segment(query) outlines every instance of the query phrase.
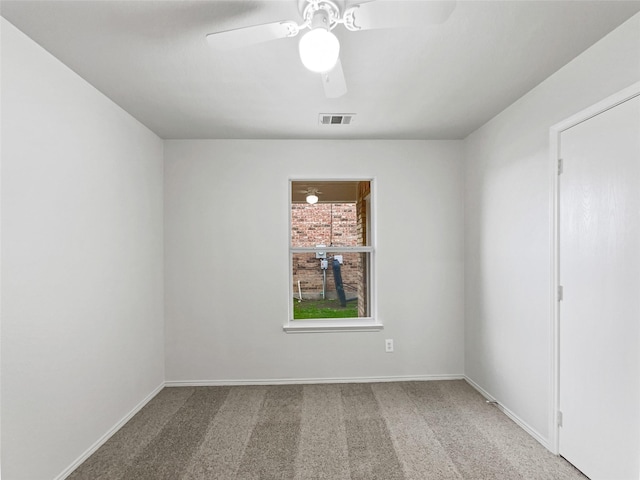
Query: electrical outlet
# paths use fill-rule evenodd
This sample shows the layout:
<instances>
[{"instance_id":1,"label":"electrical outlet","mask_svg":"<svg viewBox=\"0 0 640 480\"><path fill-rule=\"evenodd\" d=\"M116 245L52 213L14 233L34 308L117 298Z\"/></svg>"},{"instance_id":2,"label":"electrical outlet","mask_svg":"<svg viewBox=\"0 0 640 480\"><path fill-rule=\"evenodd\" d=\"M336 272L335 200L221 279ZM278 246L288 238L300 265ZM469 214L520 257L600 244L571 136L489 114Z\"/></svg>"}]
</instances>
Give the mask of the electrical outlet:
<instances>
[{"instance_id":1,"label":"electrical outlet","mask_svg":"<svg viewBox=\"0 0 640 480\"><path fill-rule=\"evenodd\" d=\"M386 339L385 342L385 351L388 353L390 353L394 351L393 339Z\"/></svg>"}]
</instances>

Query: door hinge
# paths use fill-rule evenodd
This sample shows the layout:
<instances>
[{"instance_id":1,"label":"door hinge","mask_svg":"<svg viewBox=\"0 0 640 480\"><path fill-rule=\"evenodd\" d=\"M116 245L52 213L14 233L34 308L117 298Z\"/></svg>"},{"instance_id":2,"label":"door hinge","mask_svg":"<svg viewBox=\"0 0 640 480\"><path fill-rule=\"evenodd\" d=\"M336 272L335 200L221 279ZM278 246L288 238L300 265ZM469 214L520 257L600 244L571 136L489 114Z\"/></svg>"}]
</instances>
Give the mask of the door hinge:
<instances>
[{"instance_id":1,"label":"door hinge","mask_svg":"<svg viewBox=\"0 0 640 480\"><path fill-rule=\"evenodd\" d=\"M557 295L558 301L562 301L563 299L563 286L558 286Z\"/></svg>"},{"instance_id":2,"label":"door hinge","mask_svg":"<svg viewBox=\"0 0 640 480\"><path fill-rule=\"evenodd\" d=\"M557 425L560 427L564 426L563 425L563 413L560 411L558 411L557 414Z\"/></svg>"},{"instance_id":3,"label":"door hinge","mask_svg":"<svg viewBox=\"0 0 640 480\"><path fill-rule=\"evenodd\" d=\"M558 160L558 175L562 174L563 172L563 160L564 159L560 158Z\"/></svg>"}]
</instances>

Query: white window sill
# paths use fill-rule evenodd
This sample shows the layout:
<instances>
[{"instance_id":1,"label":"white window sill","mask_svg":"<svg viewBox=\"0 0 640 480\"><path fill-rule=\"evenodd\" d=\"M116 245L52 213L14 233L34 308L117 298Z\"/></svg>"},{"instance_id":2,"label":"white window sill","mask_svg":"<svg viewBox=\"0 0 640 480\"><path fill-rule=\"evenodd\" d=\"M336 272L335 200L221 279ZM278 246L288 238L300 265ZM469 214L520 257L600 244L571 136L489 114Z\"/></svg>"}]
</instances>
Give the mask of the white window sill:
<instances>
[{"instance_id":1,"label":"white window sill","mask_svg":"<svg viewBox=\"0 0 640 480\"><path fill-rule=\"evenodd\" d=\"M377 323L371 319L368 318L357 321L340 319L342 320L294 320L289 322L282 327L285 333L318 333L341 332L356 332L381 331L383 327L382 323Z\"/></svg>"}]
</instances>

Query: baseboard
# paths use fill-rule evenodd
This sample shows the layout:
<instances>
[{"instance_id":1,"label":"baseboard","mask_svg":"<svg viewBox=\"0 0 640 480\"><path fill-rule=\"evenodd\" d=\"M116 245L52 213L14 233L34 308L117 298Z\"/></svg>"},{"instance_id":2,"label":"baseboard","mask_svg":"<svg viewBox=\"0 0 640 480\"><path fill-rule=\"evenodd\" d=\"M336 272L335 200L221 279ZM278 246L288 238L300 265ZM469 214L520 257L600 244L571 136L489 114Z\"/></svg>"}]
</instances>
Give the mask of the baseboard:
<instances>
[{"instance_id":1,"label":"baseboard","mask_svg":"<svg viewBox=\"0 0 640 480\"><path fill-rule=\"evenodd\" d=\"M497 409L499 409L513 421L530 435L548 450L552 452L550 441L542 435L520 418L516 414L500 403L490 394L467 376L464 376L464 380L488 400L496 402Z\"/></svg>"},{"instance_id":2,"label":"baseboard","mask_svg":"<svg viewBox=\"0 0 640 480\"><path fill-rule=\"evenodd\" d=\"M441 374L439 375L399 376L369 377L346 377L324 378L285 378L263 379L241 380L203 380L169 381L164 382L166 387L185 387L208 386L260 385L280 385L303 384L353 383L397 382L406 381L424 381L447 380L461 380L466 378L461 374Z\"/></svg>"},{"instance_id":3,"label":"baseboard","mask_svg":"<svg viewBox=\"0 0 640 480\"><path fill-rule=\"evenodd\" d=\"M163 382L158 386L140 402L127 414L111 428L79 457L61 473L53 479L55 480L63 480L69 476L73 471L89 457L131 419L136 414L164 388L164 382Z\"/></svg>"}]
</instances>

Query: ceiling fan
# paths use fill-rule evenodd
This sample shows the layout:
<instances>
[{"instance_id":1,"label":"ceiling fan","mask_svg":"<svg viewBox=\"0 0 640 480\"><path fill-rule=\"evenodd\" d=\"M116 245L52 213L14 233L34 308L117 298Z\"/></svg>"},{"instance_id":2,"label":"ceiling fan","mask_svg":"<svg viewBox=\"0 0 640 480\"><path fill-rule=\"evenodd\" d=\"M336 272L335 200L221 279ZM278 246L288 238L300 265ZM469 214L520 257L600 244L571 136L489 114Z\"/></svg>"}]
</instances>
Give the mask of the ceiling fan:
<instances>
[{"instance_id":1,"label":"ceiling fan","mask_svg":"<svg viewBox=\"0 0 640 480\"><path fill-rule=\"evenodd\" d=\"M324 192L319 191L317 188L313 187L309 187L303 190L297 190L297 193L300 193L305 195L306 202L309 204L313 204L317 203L319 199L318 195L322 194Z\"/></svg>"},{"instance_id":2,"label":"ceiling fan","mask_svg":"<svg viewBox=\"0 0 640 480\"><path fill-rule=\"evenodd\" d=\"M207 34L207 39L211 47L222 50L227 50L278 39L297 36L300 31L308 28L309 32L304 33L299 42L299 52L303 65L311 71L321 74L326 98L338 98L347 92L345 77L339 57L340 46L337 38L331 31L341 23L347 30L352 31L425 25L442 23L450 16L455 7L455 0L442 1L432 0L408 2L412 8L408 8L400 2L388 0L366 0L353 4L347 0L298 0L298 6L302 19L301 23L291 20L280 21Z\"/></svg>"}]
</instances>

